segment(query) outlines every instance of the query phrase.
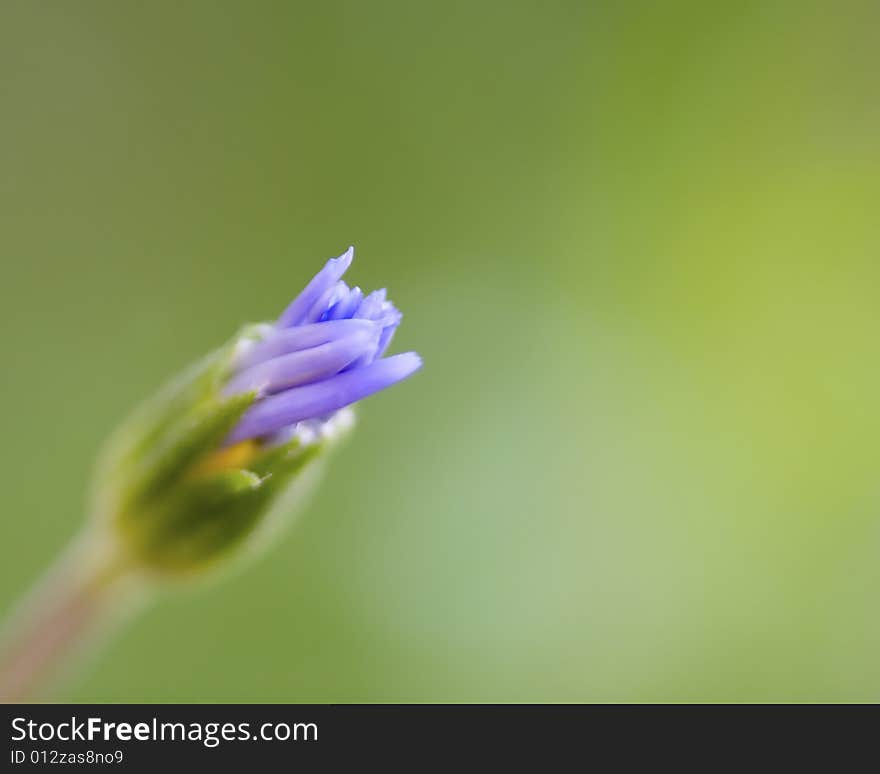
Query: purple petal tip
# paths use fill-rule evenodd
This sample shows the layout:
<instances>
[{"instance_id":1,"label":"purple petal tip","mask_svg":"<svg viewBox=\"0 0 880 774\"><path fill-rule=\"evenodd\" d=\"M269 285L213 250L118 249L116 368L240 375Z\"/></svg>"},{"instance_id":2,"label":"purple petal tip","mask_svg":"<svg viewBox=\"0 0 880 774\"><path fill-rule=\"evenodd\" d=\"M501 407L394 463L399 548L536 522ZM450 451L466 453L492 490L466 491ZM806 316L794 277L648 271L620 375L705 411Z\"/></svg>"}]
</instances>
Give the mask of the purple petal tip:
<instances>
[{"instance_id":1,"label":"purple petal tip","mask_svg":"<svg viewBox=\"0 0 880 774\"><path fill-rule=\"evenodd\" d=\"M225 442L232 443L249 438L271 438L303 421L323 421L336 411L406 379L422 367L422 359L416 352L409 352L382 358L402 317L383 289L365 295L357 286L351 288L341 279L353 261L354 247L349 247L343 254L328 261L287 308L265 337L237 355L234 375L226 386L227 395L250 389L259 390L259 398L248 410Z\"/></svg>"}]
</instances>

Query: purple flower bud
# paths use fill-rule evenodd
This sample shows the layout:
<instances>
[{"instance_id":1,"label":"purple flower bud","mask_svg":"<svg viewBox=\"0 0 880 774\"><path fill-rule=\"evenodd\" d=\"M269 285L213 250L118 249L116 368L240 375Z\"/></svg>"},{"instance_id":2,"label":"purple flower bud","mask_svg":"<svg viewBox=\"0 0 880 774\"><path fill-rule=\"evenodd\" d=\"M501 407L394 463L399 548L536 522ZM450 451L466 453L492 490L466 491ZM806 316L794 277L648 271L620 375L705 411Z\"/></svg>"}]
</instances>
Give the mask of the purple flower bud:
<instances>
[{"instance_id":1,"label":"purple flower bud","mask_svg":"<svg viewBox=\"0 0 880 774\"><path fill-rule=\"evenodd\" d=\"M359 306L363 298L363 291L357 286L349 290L346 296L328 312L328 320L351 319Z\"/></svg>"},{"instance_id":2,"label":"purple flower bud","mask_svg":"<svg viewBox=\"0 0 880 774\"><path fill-rule=\"evenodd\" d=\"M344 373L340 373L328 379L303 386L293 388L260 400L244 414L243 418L227 439L228 444L273 433L295 423L327 415L405 379L419 369L422 364L421 358L414 352L408 352L380 360L362 368Z\"/></svg>"},{"instance_id":3,"label":"purple flower bud","mask_svg":"<svg viewBox=\"0 0 880 774\"><path fill-rule=\"evenodd\" d=\"M258 341L254 341L236 355L233 374L223 390L228 395L255 391L257 398L225 441L230 444L253 438L269 438L291 434L298 424L322 419L347 406L406 378L421 367L421 359L414 352L381 359L401 319L401 314L387 298L384 289L365 295L358 287L350 288L341 278L353 260L353 247L328 262Z\"/></svg>"},{"instance_id":4,"label":"purple flower bud","mask_svg":"<svg viewBox=\"0 0 880 774\"><path fill-rule=\"evenodd\" d=\"M307 324L292 328L274 328L259 342L250 342L247 348L239 352L235 365L237 371L242 371L265 361L295 352L312 348L355 335L359 332L372 331L376 325L373 321L356 319L340 319L312 324Z\"/></svg>"},{"instance_id":5,"label":"purple flower bud","mask_svg":"<svg viewBox=\"0 0 880 774\"><path fill-rule=\"evenodd\" d=\"M344 274L353 260L354 248L350 246L347 251L337 258L329 260L323 268L284 311L277 321L277 326L281 328L290 327L301 324L315 303L330 289L334 287Z\"/></svg>"}]
</instances>

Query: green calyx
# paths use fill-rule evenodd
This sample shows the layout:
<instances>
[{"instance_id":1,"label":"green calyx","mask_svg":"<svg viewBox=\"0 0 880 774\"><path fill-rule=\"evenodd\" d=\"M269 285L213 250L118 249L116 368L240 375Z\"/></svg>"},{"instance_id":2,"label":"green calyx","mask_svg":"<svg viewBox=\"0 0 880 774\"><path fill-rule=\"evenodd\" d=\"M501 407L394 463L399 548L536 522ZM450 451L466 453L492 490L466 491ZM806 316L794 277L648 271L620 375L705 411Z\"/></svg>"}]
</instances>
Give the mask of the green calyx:
<instances>
[{"instance_id":1,"label":"green calyx","mask_svg":"<svg viewBox=\"0 0 880 774\"><path fill-rule=\"evenodd\" d=\"M254 338L256 328L248 328L230 343L181 376L140 409L115 434L104 453L95 485L95 514L101 527L109 531L131 562L145 570L165 576L191 575L238 554L286 510L294 496L299 499L315 476L307 474L331 443L324 437L306 443L298 438L284 444L269 447L252 440L224 449L223 441L257 397L252 393L224 397L221 389L229 377L231 359L241 338Z\"/></svg>"}]
</instances>

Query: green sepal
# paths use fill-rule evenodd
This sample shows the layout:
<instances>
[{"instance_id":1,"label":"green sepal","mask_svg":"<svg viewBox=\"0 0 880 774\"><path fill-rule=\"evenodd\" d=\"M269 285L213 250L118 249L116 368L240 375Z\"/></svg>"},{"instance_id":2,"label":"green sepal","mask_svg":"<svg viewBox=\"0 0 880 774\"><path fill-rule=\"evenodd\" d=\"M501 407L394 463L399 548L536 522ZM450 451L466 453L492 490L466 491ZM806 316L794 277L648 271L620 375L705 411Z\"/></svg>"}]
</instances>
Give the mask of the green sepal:
<instances>
[{"instance_id":1,"label":"green sepal","mask_svg":"<svg viewBox=\"0 0 880 774\"><path fill-rule=\"evenodd\" d=\"M122 523L129 543L135 550L138 559L153 569L172 570L193 570L219 558L220 549L232 547L243 538L258 515L254 514L250 520L230 519L243 501L249 501L247 495L261 486L259 477L250 471L235 469L216 473L203 479L184 483L171 495L154 502L152 508L147 508Z\"/></svg>"},{"instance_id":2,"label":"green sepal","mask_svg":"<svg viewBox=\"0 0 880 774\"><path fill-rule=\"evenodd\" d=\"M311 477L304 475L306 467L326 449L328 442L322 438L304 445L298 438L286 444L255 449L246 454L239 466L212 464L226 437L257 397L252 393L224 397L222 390L230 375L233 356L243 338L258 338L260 329L254 325L243 330L235 339L185 372L140 409L116 432L105 452L96 481L95 511L98 520L118 538L121 547L132 560L149 572L172 576L190 575L237 553L272 521L289 494L304 490Z\"/></svg>"},{"instance_id":3,"label":"green sepal","mask_svg":"<svg viewBox=\"0 0 880 774\"><path fill-rule=\"evenodd\" d=\"M231 469L193 480L180 482L166 497L154 500L149 506L121 523L127 533L128 543L135 548L139 560L154 570L185 575L217 563L233 553L251 537L266 518L278 498L290 488L299 473L320 454L321 446L317 444L297 449L295 444L281 452L273 448L255 467L264 471L262 476L253 470Z\"/></svg>"},{"instance_id":4,"label":"green sepal","mask_svg":"<svg viewBox=\"0 0 880 774\"><path fill-rule=\"evenodd\" d=\"M152 448L144 448L142 456L135 465L132 475L133 487L126 499L133 501L161 498L172 487L187 475L209 453L217 449L255 399L255 393L245 393L222 400L197 404L189 414L182 415L176 423L168 427L164 436L157 437Z\"/></svg>"}]
</instances>

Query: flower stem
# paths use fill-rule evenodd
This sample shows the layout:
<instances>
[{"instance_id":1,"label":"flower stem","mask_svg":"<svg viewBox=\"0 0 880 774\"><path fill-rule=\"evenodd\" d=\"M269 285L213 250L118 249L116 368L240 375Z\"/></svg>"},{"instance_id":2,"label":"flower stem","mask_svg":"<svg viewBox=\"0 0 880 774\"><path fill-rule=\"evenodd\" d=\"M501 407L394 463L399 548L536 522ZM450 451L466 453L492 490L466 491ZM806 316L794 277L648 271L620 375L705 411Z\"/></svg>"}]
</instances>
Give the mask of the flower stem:
<instances>
[{"instance_id":1,"label":"flower stem","mask_svg":"<svg viewBox=\"0 0 880 774\"><path fill-rule=\"evenodd\" d=\"M7 623L0 645L0 702L8 703L43 697L47 686L60 677L76 656L82 653L85 644L106 625L121 596L133 588L130 566L115 546L90 533L77 539L24 600L18 610Z\"/></svg>"}]
</instances>

